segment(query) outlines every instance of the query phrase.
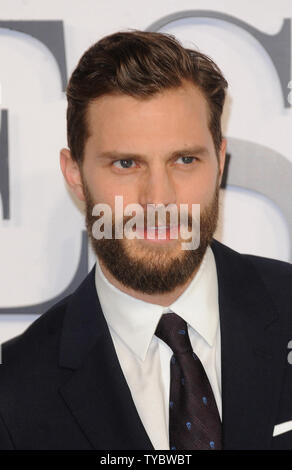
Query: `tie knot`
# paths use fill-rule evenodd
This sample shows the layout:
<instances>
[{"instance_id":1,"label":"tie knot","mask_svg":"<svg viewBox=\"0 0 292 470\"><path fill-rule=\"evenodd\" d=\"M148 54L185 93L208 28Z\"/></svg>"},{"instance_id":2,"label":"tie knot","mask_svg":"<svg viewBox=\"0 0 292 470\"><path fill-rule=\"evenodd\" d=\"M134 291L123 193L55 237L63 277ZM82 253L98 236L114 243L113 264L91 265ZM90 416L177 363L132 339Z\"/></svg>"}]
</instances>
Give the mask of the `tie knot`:
<instances>
[{"instance_id":1,"label":"tie knot","mask_svg":"<svg viewBox=\"0 0 292 470\"><path fill-rule=\"evenodd\" d=\"M187 324L182 318L175 313L168 313L162 315L155 332L155 335L165 342L172 350L174 354L179 354L184 353L188 351L192 351L192 349L188 333Z\"/></svg>"}]
</instances>

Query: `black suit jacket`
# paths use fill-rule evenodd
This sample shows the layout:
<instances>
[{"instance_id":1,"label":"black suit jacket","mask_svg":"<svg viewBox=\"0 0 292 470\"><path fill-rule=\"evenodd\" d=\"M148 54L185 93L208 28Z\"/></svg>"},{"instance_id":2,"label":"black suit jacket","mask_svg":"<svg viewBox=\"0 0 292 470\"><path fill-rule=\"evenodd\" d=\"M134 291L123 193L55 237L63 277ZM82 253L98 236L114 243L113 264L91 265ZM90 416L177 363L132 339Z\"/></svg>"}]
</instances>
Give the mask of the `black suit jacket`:
<instances>
[{"instance_id":1,"label":"black suit jacket","mask_svg":"<svg viewBox=\"0 0 292 470\"><path fill-rule=\"evenodd\" d=\"M78 289L41 316L22 334L2 344L2 363L0 367L0 449L53 449L154 450L139 417L120 366L102 310L96 293L93 268ZM292 449L292 430L273 438L273 425L292 420L292 368L287 359L289 351L288 343L292 336L292 264L250 255L242 255L214 240L211 247L215 256L219 286L219 301L221 336L222 381L223 449Z\"/></svg>"}]
</instances>

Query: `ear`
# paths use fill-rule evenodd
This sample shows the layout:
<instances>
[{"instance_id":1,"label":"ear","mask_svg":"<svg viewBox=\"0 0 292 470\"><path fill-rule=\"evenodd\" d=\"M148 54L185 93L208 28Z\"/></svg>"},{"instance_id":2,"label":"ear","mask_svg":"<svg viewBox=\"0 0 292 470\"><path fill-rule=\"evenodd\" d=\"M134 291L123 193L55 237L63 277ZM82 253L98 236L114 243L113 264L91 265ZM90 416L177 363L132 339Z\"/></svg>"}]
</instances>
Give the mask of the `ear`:
<instances>
[{"instance_id":1,"label":"ear","mask_svg":"<svg viewBox=\"0 0 292 470\"><path fill-rule=\"evenodd\" d=\"M80 201L85 201L82 181L80 169L78 164L72 157L71 153L69 149L63 148L60 152L60 164L63 175L66 181L69 186L73 191Z\"/></svg>"},{"instance_id":2,"label":"ear","mask_svg":"<svg viewBox=\"0 0 292 470\"><path fill-rule=\"evenodd\" d=\"M220 186L221 184L222 177L223 175L225 162L226 152L227 140L224 138L223 137L221 144L221 146L219 154L219 175Z\"/></svg>"}]
</instances>

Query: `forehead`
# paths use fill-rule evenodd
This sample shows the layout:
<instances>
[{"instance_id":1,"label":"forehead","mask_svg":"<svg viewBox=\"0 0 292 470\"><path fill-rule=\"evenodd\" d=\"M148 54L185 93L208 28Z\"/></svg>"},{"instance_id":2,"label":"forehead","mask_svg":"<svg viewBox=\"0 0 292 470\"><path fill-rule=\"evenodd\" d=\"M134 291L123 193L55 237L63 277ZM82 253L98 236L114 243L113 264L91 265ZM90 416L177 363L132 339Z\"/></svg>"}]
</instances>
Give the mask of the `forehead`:
<instances>
[{"instance_id":1,"label":"forehead","mask_svg":"<svg viewBox=\"0 0 292 470\"><path fill-rule=\"evenodd\" d=\"M88 107L87 114L87 122L89 134L88 144L93 144L102 150L121 150L136 151L139 146L143 145L145 152L154 148L166 146L170 147L189 143L193 143L205 145L212 144L212 140L209 128L209 109L205 98L200 90L192 84L185 83L180 87L166 90L146 98L135 98L124 94L105 95L91 102Z\"/></svg>"}]
</instances>

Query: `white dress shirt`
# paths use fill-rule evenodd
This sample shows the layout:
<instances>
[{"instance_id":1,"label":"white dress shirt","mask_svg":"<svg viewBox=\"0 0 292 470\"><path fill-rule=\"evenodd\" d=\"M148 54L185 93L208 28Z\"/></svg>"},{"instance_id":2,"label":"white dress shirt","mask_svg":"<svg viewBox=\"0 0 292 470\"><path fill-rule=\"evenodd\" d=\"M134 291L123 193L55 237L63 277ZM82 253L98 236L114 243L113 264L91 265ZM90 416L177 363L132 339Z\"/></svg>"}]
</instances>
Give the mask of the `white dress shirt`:
<instances>
[{"instance_id":1,"label":"white dress shirt","mask_svg":"<svg viewBox=\"0 0 292 470\"><path fill-rule=\"evenodd\" d=\"M193 350L201 360L211 385L220 415L222 420L220 330L218 296L218 287L216 266L212 249L208 247L198 271L192 281L183 293L168 308L137 299L125 293L110 283L103 273L97 259L95 274L95 283L101 306L110 331L119 361L133 398L137 411L155 450L169 450L168 430L169 408L170 362L172 351L166 344L154 334L158 323L162 314L172 311L179 315L187 322L189 335Z\"/></svg>"}]
</instances>

